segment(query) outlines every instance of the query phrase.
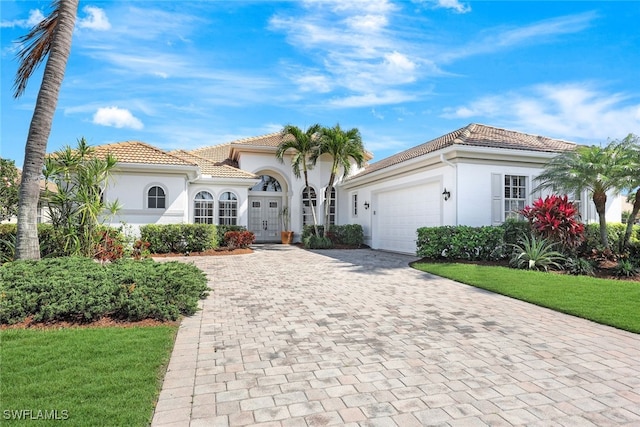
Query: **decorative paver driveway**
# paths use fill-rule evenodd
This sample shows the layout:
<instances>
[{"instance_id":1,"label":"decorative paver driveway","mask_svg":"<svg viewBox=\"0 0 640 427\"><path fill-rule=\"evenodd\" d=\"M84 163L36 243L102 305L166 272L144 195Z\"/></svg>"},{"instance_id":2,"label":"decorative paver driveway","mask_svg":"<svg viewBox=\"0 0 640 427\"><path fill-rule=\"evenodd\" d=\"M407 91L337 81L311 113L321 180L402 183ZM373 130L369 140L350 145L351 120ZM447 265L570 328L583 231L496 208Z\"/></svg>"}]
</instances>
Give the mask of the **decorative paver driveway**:
<instances>
[{"instance_id":1,"label":"decorative paver driveway","mask_svg":"<svg viewBox=\"0 0 640 427\"><path fill-rule=\"evenodd\" d=\"M266 245L249 255L186 258L207 272L213 292L203 304L203 311L182 322L153 421L153 426L232 426L236 425L295 426L345 425L382 426L447 425L451 426L500 425L585 426L640 425L640 335L624 332L413 270L407 264L416 258L367 250L339 250L311 252L290 246Z\"/></svg>"}]
</instances>

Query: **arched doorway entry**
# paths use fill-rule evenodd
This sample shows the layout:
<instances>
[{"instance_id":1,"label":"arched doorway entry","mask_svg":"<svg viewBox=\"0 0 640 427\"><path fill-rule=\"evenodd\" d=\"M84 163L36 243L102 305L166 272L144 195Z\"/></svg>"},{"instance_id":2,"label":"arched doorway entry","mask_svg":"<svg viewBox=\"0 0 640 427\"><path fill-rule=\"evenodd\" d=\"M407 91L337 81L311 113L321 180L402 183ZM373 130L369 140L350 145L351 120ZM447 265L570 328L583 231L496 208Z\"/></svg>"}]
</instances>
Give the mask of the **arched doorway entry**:
<instances>
[{"instance_id":1,"label":"arched doorway entry","mask_svg":"<svg viewBox=\"0 0 640 427\"><path fill-rule=\"evenodd\" d=\"M248 229L255 234L257 242L273 242L280 241L281 223L279 216L280 211L285 201L286 189L282 187L286 184L283 179L276 174L268 172L258 173L261 179L255 186L249 189L249 193L248 202L249 206L248 217Z\"/></svg>"}]
</instances>

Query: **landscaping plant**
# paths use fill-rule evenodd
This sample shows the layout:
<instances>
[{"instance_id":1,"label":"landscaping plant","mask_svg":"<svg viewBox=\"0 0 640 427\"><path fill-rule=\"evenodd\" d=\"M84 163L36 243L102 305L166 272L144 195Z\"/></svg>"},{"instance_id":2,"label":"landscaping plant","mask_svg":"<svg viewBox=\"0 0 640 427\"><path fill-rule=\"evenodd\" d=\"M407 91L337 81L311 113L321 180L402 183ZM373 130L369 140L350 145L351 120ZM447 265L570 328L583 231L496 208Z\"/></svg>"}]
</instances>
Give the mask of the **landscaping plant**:
<instances>
[{"instance_id":1,"label":"landscaping plant","mask_svg":"<svg viewBox=\"0 0 640 427\"><path fill-rule=\"evenodd\" d=\"M197 301L207 295L207 282L205 274L193 265L176 262L159 263L152 260L141 260L123 259L104 265L84 257L62 257L31 261L16 261L0 266L0 324L11 324L20 322L29 316L34 322L67 321L84 323L106 317L120 320L135 321L144 319L175 320L182 315L192 315L197 309Z\"/></svg>"},{"instance_id":2,"label":"landscaping plant","mask_svg":"<svg viewBox=\"0 0 640 427\"><path fill-rule=\"evenodd\" d=\"M117 200L107 203L104 199L104 190L108 184L112 171L116 164L116 159L110 155L103 159L95 158L94 149L88 145L85 139L81 137L75 150L68 146L46 157L43 173L47 184L42 200L48 211L48 216L57 234L64 255L79 255L93 257L95 249L104 237L99 228L106 219L106 214L114 214L121 208Z\"/></svg>"},{"instance_id":3,"label":"landscaping plant","mask_svg":"<svg viewBox=\"0 0 640 427\"><path fill-rule=\"evenodd\" d=\"M534 236L529 237L525 235L522 239L520 244L514 246L514 250L510 262L511 266L519 269L540 270L548 271L550 267L558 270L562 269L562 263L565 257L559 252L554 249L557 244L549 242L545 239L539 239Z\"/></svg>"},{"instance_id":4,"label":"landscaping plant","mask_svg":"<svg viewBox=\"0 0 640 427\"><path fill-rule=\"evenodd\" d=\"M579 220L579 212L577 208L573 203L569 201L567 195L561 196L551 195L544 198L537 199L531 206L527 206L519 212L522 215L529 221L532 232L544 239L556 243L563 249L570 253L582 242L584 234L584 226Z\"/></svg>"}]
</instances>

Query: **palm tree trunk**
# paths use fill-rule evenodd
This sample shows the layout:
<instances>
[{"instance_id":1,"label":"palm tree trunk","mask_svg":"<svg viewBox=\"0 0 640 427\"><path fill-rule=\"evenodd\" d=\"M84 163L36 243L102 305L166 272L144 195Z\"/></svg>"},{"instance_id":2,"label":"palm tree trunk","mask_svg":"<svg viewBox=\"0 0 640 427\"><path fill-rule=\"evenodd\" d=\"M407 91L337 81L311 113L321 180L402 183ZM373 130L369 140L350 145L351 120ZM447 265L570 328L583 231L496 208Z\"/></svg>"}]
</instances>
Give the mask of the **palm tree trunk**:
<instances>
[{"instance_id":1,"label":"palm tree trunk","mask_svg":"<svg viewBox=\"0 0 640 427\"><path fill-rule=\"evenodd\" d=\"M79 0L61 0L57 24L50 51L46 64L27 138L20 190L20 197L18 209L18 220L16 250L16 259L40 259L40 254L37 227L37 208L39 197L39 183L44 163L44 157L60 90L69 56Z\"/></svg>"},{"instance_id":2,"label":"palm tree trunk","mask_svg":"<svg viewBox=\"0 0 640 427\"><path fill-rule=\"evenodd\" d=\"M605 250L610 249L608 239L607 227L606 218L606 202L607 198L606 193L602 192L594 192L593 199L599 219L599 227L601 242Z\"/></svg>"},{"instance_id":3,"label":"palm tree trunk","mask_svg":"<svg viewBox=\"0 0 640 427\"><path fill-rule=\"evenodd\" d=\"M333 167L330 177L329 182L325 191L324 222L324 226L323 237L327 238L328 236L330 226L329 221L330 213L331 195L331 191L333 188L336 173Z\"/></svg>"},{"instance_id":4,"label":"palm tree trunk","mask_svg":"<svg viewBox=\"0 0 640 427\"><path fill-rule=\"evenodd\" d=\"M625 233L624 237L621 243L620 247L621 253L628 247L633 229L633 227L639 211L640 211L640 187L635 194L635 198L632 210L630 215L627 221Z\"/></svg>"},{"instance_id":5,"label":"palm tree trunk","mask_svg":"<svg viewBox=\"0 0 640 427\"><path fill-rule=\"evenodd\" d=\"M311 199L311 195L309 192L309 198L310 208L312 212L313 221L315 236L319 236L319 232L317 220L316 208L313 204L313 200ZM305 163L303 170L305 182L305 188L309 191L308 175L308 171Z\"/></svg>"}]
</instances>

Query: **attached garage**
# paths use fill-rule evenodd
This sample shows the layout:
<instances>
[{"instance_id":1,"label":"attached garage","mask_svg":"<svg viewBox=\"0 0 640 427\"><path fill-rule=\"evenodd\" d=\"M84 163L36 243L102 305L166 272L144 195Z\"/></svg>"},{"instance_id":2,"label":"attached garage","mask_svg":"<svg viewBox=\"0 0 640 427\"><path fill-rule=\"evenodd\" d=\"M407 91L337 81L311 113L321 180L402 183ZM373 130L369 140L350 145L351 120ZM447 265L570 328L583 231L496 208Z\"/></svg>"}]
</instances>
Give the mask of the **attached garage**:
<instances>
[{"instance_id":1,"label":"attached garage","mask_svg":"<svg viewBox=\"0 0 640 427\"><path fill-rule=\"evenodd\" d=\"M372 241L374 249L379 249L397 252L416 254L416 230L421 227L442 225L441 186L439 180L434 182L402 187L379 192L374 195L374 205L372 235Z\"/></svg>"}]
</instances>

